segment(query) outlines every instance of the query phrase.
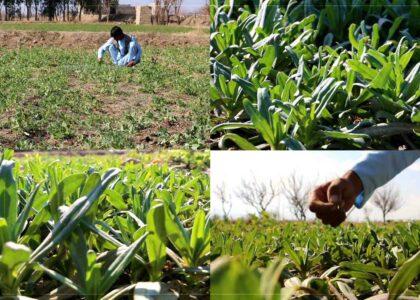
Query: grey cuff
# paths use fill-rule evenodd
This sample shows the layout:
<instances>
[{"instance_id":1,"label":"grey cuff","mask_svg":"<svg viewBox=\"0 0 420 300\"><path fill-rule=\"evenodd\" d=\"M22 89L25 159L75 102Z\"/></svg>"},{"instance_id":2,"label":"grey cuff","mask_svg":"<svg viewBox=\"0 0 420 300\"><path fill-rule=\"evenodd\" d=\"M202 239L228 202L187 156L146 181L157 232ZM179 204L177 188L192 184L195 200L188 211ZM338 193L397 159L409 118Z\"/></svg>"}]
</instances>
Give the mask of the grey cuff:
<instances>
[{"instance_id":1,"label":"grey cuff","mask_svg":"<svg viewBox=\"0 0 420 300\"><path fill-rule=\"evenodd\" d=\"M356 200L357 205L355 206L358 208L362 208L371 197L375 191L376 187L374 182L371 180L372 176L366 175L366 168L361 166L361 164L358 164L354 167L353 167L352 171L356 173L360 179L362 183L363 188L362 192L358 197Z\"/></svg>"}]
</instances>

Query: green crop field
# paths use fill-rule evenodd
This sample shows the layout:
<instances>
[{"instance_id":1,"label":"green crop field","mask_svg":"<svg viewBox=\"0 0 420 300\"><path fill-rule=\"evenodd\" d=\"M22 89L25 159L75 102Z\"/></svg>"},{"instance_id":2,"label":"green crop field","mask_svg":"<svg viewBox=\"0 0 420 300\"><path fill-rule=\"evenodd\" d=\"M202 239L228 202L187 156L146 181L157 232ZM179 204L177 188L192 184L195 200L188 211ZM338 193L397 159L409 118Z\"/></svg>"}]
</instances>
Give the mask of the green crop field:
<instances>
[{"instance_id":1,"label":"green crop field","mask_svg":"<svg viewBox=\"0 0 420 300\"><path fill-rule=\"evenodd\" d=\"M279 222L265 215L260 219L256 217L232 221L214 220L211 232L212 242L211 293L214 299L356 299L398 299L416 299L420 292L420 222L403 222L384 224L354 224L346 223L339 228L335 228L312 222Z\"/></svg>"},{"instance_id":2,"label":"green crop field","mask_svg":"<svg viewBox=\"0 0 420 300\"><path fill-rule=\"evenodd\" d=\"M134 68L123 68L108 64L98 64L96 57L96 48L61 47L58 40L58 46L23 46L16 48L0 48L0 114L3 116L0 121L0 146L25 150L36 149L40 150L57 149L126 149L137 148L151 150L161 147L196 149L205 147L208 138L209 124L207 46L193 45L143 45L144 54L142 62Z\"/></svg>"},{"instance_id":3,"label":"green crop field","mask_svg":"<svg viewBox=\"0 0 420 300\"><path fill-rule=\"evenodd\" d=\"M207 215L210 206L208 169L209 165L209 153L176 151L147 154L128 153L124 155L86 156L58 156L33 154L22 157L13 157L13 152L6 150L0 158L0 292L1 298L50 299L144 299L151 296L164 295L165 299L173 299L178 296L182 299L195 297L208 298L209 289L210 228Z\"/></svg>"},{"instance_id":4,"label":"green crop field","mask_svg":"<svg viewBox=\"0 0 420 300\"><path fill-rule=\"evenodd\" d=\"M211 0L211 61L212 83L210 93L213 111L212 120L212 138L222 149L237 148L252 150L265 149L420 149L420 70L419 32L420 4L418 0L368 1L355 0L307 1L257 0L253 1L237 0Z\"/></svg>"},{"instance_id":5,"label":"green crop field","mask_svg":"<svg viewBox=\"0 0 420 300\"><path fill-rule=\"evenodd\" d=\"M71 23L37 22L17 23L19 22L0 22L0 30L20 30L43 31L53 31L76 32L80 31L93 32L109 32L109 28L113 26L113 23ZM152 25L144 25L124 24L124 28L129 32L172 33L190 32L196 30L194 27L180 26ZM115 25L119 25L116 22Z\"/></svg>"}]
</instances>

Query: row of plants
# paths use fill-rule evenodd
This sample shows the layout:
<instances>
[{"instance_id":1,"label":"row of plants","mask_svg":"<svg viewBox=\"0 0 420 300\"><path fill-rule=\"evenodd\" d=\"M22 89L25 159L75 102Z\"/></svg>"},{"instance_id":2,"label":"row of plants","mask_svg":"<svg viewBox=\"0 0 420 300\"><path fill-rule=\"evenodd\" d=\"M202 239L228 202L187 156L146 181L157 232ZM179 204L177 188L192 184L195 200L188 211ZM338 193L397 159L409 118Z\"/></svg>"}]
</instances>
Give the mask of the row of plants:
<instances>
[{"instance_id":1,"label":"row of plants","mask_svg":"<svg viewBox=\"0 0 420 300\"><path fill-rule=\"evenodd\" d=\"M0 160L0 297L28 297L38 299L116 299L120 298L141 299L165 295L171 299L196 295L208 296L209 282L210 230L208 217L209 203L209 180L205 171L208 167L208 153L174 152L142 155L138 154L74 157L58 156L30 155L23 158L13 158L12 151L5 151Z\"/></svg>"},{"instance_id":2,"label":"row of plants","mask_svg":"<svg viewBox=\"0 0 420 300\"><path fill-rule=\"evenodd\" d=\"M419 25L416 21L420 15L418 1L323 1L283 1L277 0L251 1L254 5L247 5L241 1L214 1L211 6L211 36L210 45L212 82L210 90L213 112L212 118L213 122L212 136L218 143L219 148L239 148L248 150L265 149L377 149L418 148L420 127L420 66L418 40Z\"/></svg>"},{"instance_id":3,"label":"row of plants","mask_svg":"<svg viewBox=\"0 0 420 300\"><path fill-rule=\"evenodd\" d=\"M420 295L420 222L380 224L346 224L339 228L328 227L319 223L295 222L280 222L264 215L261 219L256 217L234 220L214 220L212 231L212 251L211 282L211 295L218 299L300 299L415 299Z\"/></svg>"}]
</instances>

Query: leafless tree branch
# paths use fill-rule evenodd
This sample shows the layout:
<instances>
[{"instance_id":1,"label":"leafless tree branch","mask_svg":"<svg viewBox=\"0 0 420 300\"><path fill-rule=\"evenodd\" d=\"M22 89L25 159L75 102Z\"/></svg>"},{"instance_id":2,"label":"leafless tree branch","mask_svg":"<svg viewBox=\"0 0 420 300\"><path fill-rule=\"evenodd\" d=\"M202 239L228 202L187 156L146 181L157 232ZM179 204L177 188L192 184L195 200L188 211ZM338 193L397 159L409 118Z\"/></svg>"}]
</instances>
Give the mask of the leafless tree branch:
<instances>
[{"instance_id":1,"label":"leafless tree branch","mask_svg":"<svg viewBox=\"0 0 420 300\"><path fill-rule=\"evenodd\" d=\"M266 212L269 206L277 196L281 195L279 189L272 179L265 181L259 181L255 176L248 180L242 178L241 184L235 194L245 203L253 207L260 214Z\"/></svg>"},{"instance_id":2,"label":"leafless tree branch","mask_svg":"<svg viewBox=\"0 0 420 300\"><path fill-rule=\"evenodd\" d=\"M307 206L307 200L312 187L311 184L306 184L302 176L298 175L296 171L294 171L286 177L282 178L280 182L281 192L286 199L288 200L292 214L299 220L306 220Z\"/></svg>"},{"instance_id":3,"label":"leafless tree branch","mask_svg":"<svg viewBox=\"0 0 420 300\"><path fill-rule=\"evenodd\" d=\"M373 196L372 201L373 205L377 207L381 211L384 223L386 221L386 217L390 212L398 210L401 206L400 193L398 189L395 186L389 185L382 188L375 192Z\"/></svg>"},{"instance_id":4,"label":"leafless tree branch","mask_svg":"<svg viewBox=\"0 0 420 300\"><path fill-rule=\"evenodd\" d=\"M232 205L228 198L229 197L227 192L225 184L224 183L215 187L215 194L219 201L220 200L221 201L223 214L224 219L227 220L231 211Z\"/></svg>"}]
</instances>

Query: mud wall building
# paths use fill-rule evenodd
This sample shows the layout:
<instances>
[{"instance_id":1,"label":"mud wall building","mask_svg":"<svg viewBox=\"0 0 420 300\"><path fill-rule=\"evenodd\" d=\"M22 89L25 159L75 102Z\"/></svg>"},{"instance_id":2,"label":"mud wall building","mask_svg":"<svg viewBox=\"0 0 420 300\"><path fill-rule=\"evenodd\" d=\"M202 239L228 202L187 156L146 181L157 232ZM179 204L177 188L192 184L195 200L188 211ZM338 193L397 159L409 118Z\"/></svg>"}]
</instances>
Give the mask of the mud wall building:
<instances>
[{"instance_id":1,"label":"mud wall building","mask_svg":"<svg viewBox=\"0 0 420 300\"><path fill-rule=\"evenodd\" d=\"M136 14L135 23L139 25L140 24L152 24L154 19L155 11L155 6L154 4L150 4L148 5L144 5L136 6Z\"/></svg>"}]
</instances>

